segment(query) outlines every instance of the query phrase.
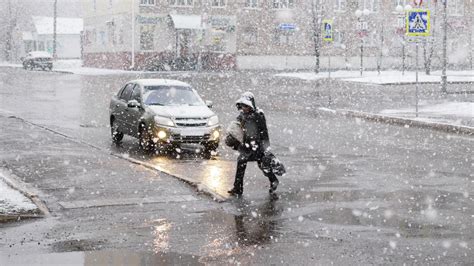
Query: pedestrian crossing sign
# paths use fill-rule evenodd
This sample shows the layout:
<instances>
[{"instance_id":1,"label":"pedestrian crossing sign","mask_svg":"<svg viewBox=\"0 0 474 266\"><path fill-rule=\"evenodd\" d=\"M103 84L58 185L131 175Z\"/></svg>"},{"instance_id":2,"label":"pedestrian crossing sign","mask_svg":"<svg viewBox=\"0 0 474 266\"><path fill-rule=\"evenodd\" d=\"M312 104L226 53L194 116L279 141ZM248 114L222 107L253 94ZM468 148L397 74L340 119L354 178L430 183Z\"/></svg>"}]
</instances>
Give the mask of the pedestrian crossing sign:
<instances>
[{"instance_id":1,"label":"pedestrian crossing sign","mask_svg":"<svg viewBox=\"0 0 474 266\"><path fill-rule=\"evenodd\" d=\"M423 9L413 9L406 12L406 36L430 36L430 11Z\"/></svg>"},{"instance_id":2,"label":"pedestrian crossing sign","mask_svg":"<svg viewBox=\"0 0 474 266\"><path fill-rule=\"evenodd\" d=\"M332 24L333 24L332 20L326 19L322 21L323 25L323 40L328 42L332 42L333 40L333 28Z\"/></svg>"}]
</instances>

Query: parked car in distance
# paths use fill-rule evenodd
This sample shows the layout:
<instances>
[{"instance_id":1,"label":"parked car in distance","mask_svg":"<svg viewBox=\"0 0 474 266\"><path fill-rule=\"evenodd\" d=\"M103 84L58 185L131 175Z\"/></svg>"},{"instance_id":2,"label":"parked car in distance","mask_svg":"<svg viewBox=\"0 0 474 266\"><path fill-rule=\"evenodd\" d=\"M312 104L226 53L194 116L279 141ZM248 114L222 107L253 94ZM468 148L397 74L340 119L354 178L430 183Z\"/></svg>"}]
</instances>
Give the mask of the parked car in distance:
<instances>
[{"instance_id":1,"label":"parked car in distance","mask_svg":"<svg viewBox=\"0 0 474 266\"><path fill-rule=\"evenodd\" d=\"M22 58L22 60L23 68L32 70L35 68L40 68L43 70L52 70L53 64L53 57L48 52L42 51L32 51L27 54L26 57Z\"/></svg>"},{"instance_id":2,"label":"parked car in distance","mask_svg":"<svg viewBox=\"0 0 474 266\"><path fill-rule=\"evenodd\" d=\"M192 144L201 145L205 154L210 154L218 148L221 128L218 117L211 109L213 103L209 101L204 102L195 90L188 84L177 80L161 79L140 79L127 82L110 101L110 123L112 140L115 144L120 143L125 134L139 139L139 146L145 150L168 151L178 148L184 144Z\"/></svg>"}]
</instances>

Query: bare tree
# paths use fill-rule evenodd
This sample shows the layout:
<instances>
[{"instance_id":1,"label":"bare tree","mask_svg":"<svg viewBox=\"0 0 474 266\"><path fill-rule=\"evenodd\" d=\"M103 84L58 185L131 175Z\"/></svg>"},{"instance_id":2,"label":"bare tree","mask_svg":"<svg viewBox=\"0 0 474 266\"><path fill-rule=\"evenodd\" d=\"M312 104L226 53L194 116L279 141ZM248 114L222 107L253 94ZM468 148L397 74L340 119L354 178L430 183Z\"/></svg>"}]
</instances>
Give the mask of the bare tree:
<instances>
[{"instance_id":1,"label":"bare tree","mask_svg":"<svg viewBox=\"0 0 474 266\"><path fill-rule=\"evenodd\" d=\"M425 73L430 76L431 69L434 50L436 33L436 26L435 21L436 23L437 5L437 1L434 2L434 7L432 11L432 22L431 27L432 31L431 33L431 37L423 43L423 51L424 63Z\"/></svg>"},{"instance_id":2,"label":"bare tree","mask_svg":"<svg viewBox=\"0 0 474 266\"><path fill-rule=\"evenodd\" d=\"M312 6L311 11L312 9L313 19L313 37L315 53L316 60L315 63L315 73L319 73L320 69L320 60L321 38L321 13L322 9L321 4L319 0L311 0Z\"/></svg>"}]
</instances>

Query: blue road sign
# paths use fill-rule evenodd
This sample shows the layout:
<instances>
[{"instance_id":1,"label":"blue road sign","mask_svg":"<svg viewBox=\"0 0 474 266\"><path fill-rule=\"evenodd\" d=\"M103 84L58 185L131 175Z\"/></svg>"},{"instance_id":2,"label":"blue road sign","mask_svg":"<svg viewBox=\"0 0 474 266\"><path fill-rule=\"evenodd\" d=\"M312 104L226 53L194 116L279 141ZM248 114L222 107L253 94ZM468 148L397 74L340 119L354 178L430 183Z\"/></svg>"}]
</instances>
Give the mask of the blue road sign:
<instances>
[{"instance_id":1,"label":"blue road sign","mask_svg":"<svg viewBox=\"0 0 474 266\"><path fill-rule=\"evenodd\" d=\"M323 40L325 41L332 42L333 40L333 33L332 20L323 20Z\"/></svg>"},{"instance_id":2,"label":"blue road sign","mask_svg":"<svg viewBox=\"0 0 474 266\"><path fill-rule=\"evenodd\" d=\"M413 9L415 10L411 10L407 11L406 22L406 35L409 36L429 36L430 34L430 12L429 10L417 9Z\"/></svg>"},{"instance_id":3,"label":"blue road sign","mask_svg":"<svg viewBox=\"0 0 474 266\"><path fill-rule=\"evenodd\" d=\"M283 23L279 24L279 29L284 30L294 30L296 29L296 25L291 23Z\"/></svg>"}]
</instances>

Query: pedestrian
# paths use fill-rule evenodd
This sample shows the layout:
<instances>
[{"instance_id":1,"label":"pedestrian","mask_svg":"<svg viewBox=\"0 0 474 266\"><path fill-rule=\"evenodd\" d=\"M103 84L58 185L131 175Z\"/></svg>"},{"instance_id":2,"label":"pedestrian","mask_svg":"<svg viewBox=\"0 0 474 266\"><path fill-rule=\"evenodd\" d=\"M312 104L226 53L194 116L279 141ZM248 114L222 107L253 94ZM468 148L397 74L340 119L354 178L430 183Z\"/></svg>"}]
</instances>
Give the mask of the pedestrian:
<instances>
[{"instance_id":1,"label":"pedestrian","mask_svg":"<svg viewBox=\"0 0 474 266\"><path fill-rule=\"evenodd\" d=\"M270 182L270 187L269 192L272 193L277 189L279 182L273 171L263 171L263 167L262 160L267 152L270 150L270 144L266 122L264 114L262 110L256 107L254 96L251 92L244 92L236 103L237 108L240 112L236 120L239 122L243 132L243 140L237 148L239 155L237 161L237 167L235 177L234 185L232 189L228 191L229 194L239 196L243 194L243 181L247 164L247 162L256 161L259 167Z\"/></svg>"}]
</instances>

